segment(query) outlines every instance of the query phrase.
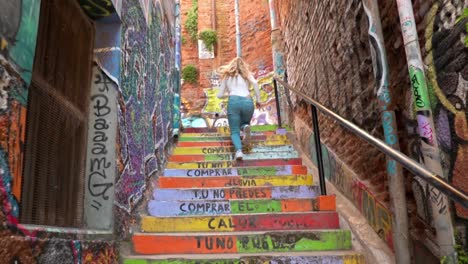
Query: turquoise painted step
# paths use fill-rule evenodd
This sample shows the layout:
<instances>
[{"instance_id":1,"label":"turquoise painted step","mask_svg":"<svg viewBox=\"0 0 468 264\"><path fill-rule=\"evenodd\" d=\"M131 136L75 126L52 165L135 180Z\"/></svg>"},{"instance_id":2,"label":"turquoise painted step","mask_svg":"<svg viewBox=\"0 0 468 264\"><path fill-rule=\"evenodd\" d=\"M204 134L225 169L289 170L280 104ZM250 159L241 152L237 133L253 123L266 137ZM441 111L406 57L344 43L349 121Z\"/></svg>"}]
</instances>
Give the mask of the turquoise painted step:
<instances>
[{"instance_id":1,"label":"turquoise painted step","mask_svg":"<svg viewBox=\"0 0 468 264\"><path fill-rule=\"evenodd\" d=\"M235 148L232 146L227 146L223 147L175 147L172 154L174 155L183 154L212 154L231 153L235 153ZM249 153L277 152L281 152L296 151L292 145L278 145L276 146L254 146L249 149Z\"/></svg>"}]
</instances>

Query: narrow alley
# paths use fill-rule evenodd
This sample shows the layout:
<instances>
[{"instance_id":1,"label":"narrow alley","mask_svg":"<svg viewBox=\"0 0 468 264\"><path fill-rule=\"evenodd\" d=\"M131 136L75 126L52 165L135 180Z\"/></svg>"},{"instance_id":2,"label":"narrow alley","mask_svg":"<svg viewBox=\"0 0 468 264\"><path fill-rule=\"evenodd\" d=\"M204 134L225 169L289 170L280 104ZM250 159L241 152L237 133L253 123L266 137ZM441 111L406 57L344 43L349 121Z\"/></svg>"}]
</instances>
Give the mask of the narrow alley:
<instances>
[{"instance_id":1,"label":"narrow alley","mask_svg":"<svg viewBox=\"0 0 468 264\"><path fill-rule=\"evenodd\" d=\"M293 0L0 0L0 264L79 264L98 263L149 264L308 263L321 264L405 264L468 263L468 111L468 0ZM249 113L250 124L234 113L235 106ZM245 82L229 82L234 76ZM241 108L235 100L249 104Z\"/></svg>"}]
</instances>

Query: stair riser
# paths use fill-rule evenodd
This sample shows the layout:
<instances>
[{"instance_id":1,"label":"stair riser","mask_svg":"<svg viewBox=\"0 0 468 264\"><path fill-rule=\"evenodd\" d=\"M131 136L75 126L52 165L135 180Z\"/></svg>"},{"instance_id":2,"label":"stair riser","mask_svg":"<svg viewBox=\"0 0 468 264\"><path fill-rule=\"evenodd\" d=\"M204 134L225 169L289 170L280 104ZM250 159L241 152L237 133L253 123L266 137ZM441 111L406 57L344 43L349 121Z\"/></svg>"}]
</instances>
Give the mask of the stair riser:
<instances>
[{"instance_id":1,"label":"stair riser","mask_svg":"<svg viewBox=\"0 0 468 264\"><path fill-rule=\"evenodd\" d=\"M230 132L226 132L223 131L219 132L199 133L189 133L185 132L180 134L179 137L179 138L188 137L228 137L231 135ZM251 136L267 136L276 135L276 132L272 131L256 132L252 132L251 130Z\"/></svg>"},{"instance_id":2,"label":"stair riser","mask_svg":"<svg viewBox=\"0 0 468 264\"><path fill-rule=\"evenodd\" d=\"M313 177L310 175L282 175L280 176L265 176L219 177L203 177L199 178L177 177L160 177L158 181L160 188L181 189L188 188L211 188L234 187L250 187L273 186L299 186L303 185L308 186L313 186Z\"/></svg>"},{"instance_id":3,"label":"stair riser","mask_svg":"<svg viewBox=\"0 0 468 264\"><path fill-rule=\"evenodd\" d=\"M151 200L148 204L149 215L162 217L175 216L206 215L204 216L213 215L247 214L291 212L303 212L318 211L322 208L320 208L316 199L287 199L283 200L242 200L220 201L157 201Z\"/></svg>"},{"instance_id":4,"label":"stair riser","mask_svg":"<svg viewBox=\"0 0 468 264\"><path fill-rule=\"evenodd\" d=\"M186 259L150 260L134 260L128 259L124 261L124 264L260 264L258 263L267 264L281 264L285 263L292 264L307 264L305 263L314 264L365 264L365 260L364 256L351 254L344 256L335 256L331 255L317 256L260 256L244 257L237 259L198 259L194 260Z\"/></svg>"},{"instance_id":5,"label":"stair riser","mask_svg":"<svg viewBox=\"0 0 468 264\"><path fill-rule=\"evenodd\" d=\"M183 200L187 201L192 200L221 200L244 199L311 199L320 195L320 188L317 186L286 186L284 187L270 187L248 188L239 188L197 189L155 189L153 192L153 200L160 201L172 201Z\"/></svg>"},{"instance_id":6,"label":"stair riser","mask_svg":"<svg viewBox=\"0 0 468 264\"><path fill-rule=\"evenodd\" d=\"M173 155L197 155L216 154L235 153L235 149L233 146L227 147L211 147L176 147L173 151ZM266 146L268 147L261 146L255 147L251 149L249 153L256 153L261 152L259 153L268 152L284 152L295 151L295 149L290 145L280 146Z\"/></svg>"},{"instance_id":7,"label":"stair riser","mask_svg":"<svg viewBox=\"0 0 468 264\"><path fill-rule=\"evenodd\" d=\"M200 142L219 141L224 141L231 140L231 136L211 137L200 137L196 136L194 137L181 137L177 140L180 142ZM251 138L252 142L270 141L285 141L283 142L289 141L286 135L274 135L268 136L262 135L258 135L256 136L252 136Z\"/></svg>"},{"instance_id":8,"label":"stair riser","mask_svg":"<svg viewBox=\"0 0 468 264\"><path fill-rule=\"evenodd\" d=\"M226 126L222 127L204 128L185 128L183 129L183 133L230 133L230 128ZM278 126L274 125L260 125L258 126L251 126L251 131L254 132L276 131L281 130L286 130L283 128L278 128Z\"/></svg>"},{"instance_id":9,"label":"stair riser","mask_svg":"<svg viewBox=\"0 0 468 264\"><path fill-rule=\"evenodd\" d=\"M202 177L227 176L250 176L273 175L292 175L307 174L307 169L305 166L291 165L287 165L285 166L257 167L236 168L212 169L186 169L188 170L180 169L165 169L164 173L164 177L191 177L195 178Z\"/></svg>"},{"instance_id":10,"label":"stair riser","mask_svg":"<svg viewBox=\"0 0 468 264\"><path fill-rule=\"evenodd\" d=\"M178 142L176 146L179 147L223 147L221 146L228 147L232 147L233 145L231 140L225 140L221 141L217 141L199 142ZM287 141L259 141L251 142L250 146L254 148L263 147L279 147L285 145L290 145L291 143L289 140Z\"/></svg>"},{"instance_id":11,"label":"stair riser","mask_svg":"<svg viewBox=\"0 0 468 264\"><path fill-rule=\"evenodd\" d=\"M169 158L168 162L192 162L215 161L235 161L234 154L229 153L224 154L217 154L195 155L173 155ZM283 159L290 159L299 157L297 151L291 151L289 152L279 152L257 153L252 153L244 154L243 160L260 160Z\"/></svg>"},{"instance_id":12,"label":"stair riser","mask_svg":"<svg viewBox=\"0 0 468 264\"><path fill-rule=\"evenodd\" d=\"M339 250L344 250L351 249L351 236L349 232L345 231L321 231L319 232L264 234L246 235L206 236L165 236L135 235L133 238L135 252L141 254L208 254L231 253L246 253L310 251Z\"/></svg>"},{"instance_id":13,"label":"stair riser","mask_svg":"<svg viewBox=\"0 0 468 264\"><path fill-rule=\"evenodd\" d=\"M312 212L314 213L292 214L283 215L279 214L255 215L240 215L216 217L194 217L172 218L143 217L142 221L142 231L147 232L221 232L244 231L263 231L286 230L328 229L339 229L339 220L337 212Z\"/></svg>"},{"instance_id":14,"label":"stair riser","mask_svg":"<svg viewBox=\"0 0 468 264\"><path fill-rule=\"evenodd\" d=\"M274 166L279 165L277 166L290 165L302 165L302 159L298 158L294 158L290 159L281 160L283 159L265 160L257 160L235 161L222 161L200 162L188 162L184 163L168 162L166 168L171 169L201 169L220 168L243 167L251 167L255 166L259 167L266 166Z\"/></svg>"}]
</instances>

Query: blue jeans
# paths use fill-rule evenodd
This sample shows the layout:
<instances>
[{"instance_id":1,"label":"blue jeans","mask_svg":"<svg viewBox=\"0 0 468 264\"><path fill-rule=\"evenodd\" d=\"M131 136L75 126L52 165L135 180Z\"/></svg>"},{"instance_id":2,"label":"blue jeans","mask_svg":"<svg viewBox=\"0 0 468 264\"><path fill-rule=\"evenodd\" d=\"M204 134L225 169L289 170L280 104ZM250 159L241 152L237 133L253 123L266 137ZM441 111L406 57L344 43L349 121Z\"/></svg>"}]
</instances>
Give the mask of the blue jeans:
<instances>
[{"instance_id":1,"label":"blue jeans","mask_svg":"<svg viewBox=\"0 0 468 264\"><path fill-rule=\"evenodd\" d=\"M249 125L254 112L254 105L252 99L244 97L238 96L229 96L227 111L227 115L230 129L231 133L231 139L236 150L242 150L242 143L240 137L240 129L247 125Z\"/></svg>"}]
</instances>

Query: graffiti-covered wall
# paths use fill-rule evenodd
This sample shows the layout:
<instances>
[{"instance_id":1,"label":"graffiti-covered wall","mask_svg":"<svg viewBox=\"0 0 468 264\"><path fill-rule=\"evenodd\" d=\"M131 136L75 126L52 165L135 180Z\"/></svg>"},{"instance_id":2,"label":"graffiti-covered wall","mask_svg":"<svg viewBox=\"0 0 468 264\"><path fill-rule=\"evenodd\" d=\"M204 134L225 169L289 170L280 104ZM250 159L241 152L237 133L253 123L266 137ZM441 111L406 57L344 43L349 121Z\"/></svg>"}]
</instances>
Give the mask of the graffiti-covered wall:
<instances>
[{"instance_id":1,"label":"graffiti-covered wall","mask_svg":"<svg viewBox=\"0 0 468 264\"><path fill-rule=\"evenodd\" d=\"M19 209L18 205L21 200L21 191L26 124L26 118L28 98L28 88L31 81L40 12L41 0L2 1L0 3L0 209L0 263L63 263L116 262L118 258L114 243L87 241L80 240L77 235L62 232L58 229L48 231L44 229L28 230L18 223ZM51 235L56 238L50 239Z\"/></svg>"},{"instance_id":2,"label":"graffiti-covered wall","mask_svg":"<svg viewBox=\"0 0 468 264\"><path fill-rule=\"evenodd\" d=\"M156 175L166 159L166 152L169 140L172 136L173 100L174 89L177 89L178 75L175 65L174 28L168 21L163 12L161 1L151 1L148 8L149 16L147 21L138 0L123 1L122 10L122 27L121 50L122 50L120 84L118 99L118 151L117 158L118 174L115 189L115 202L117 209L119 234L125 234L132 220L131 216L138 202L142 199L149 177ZM170 4L174 7L174 1L164 0Z\"/></svg>"},{"instance_id":3,"label":"graffiti-covered wall","mask_svg":"<svg viewBox=\"0 0 468 264\"><path fill-rule=\"evenodd\" d=\"M18 204L21 200L21 189L26 119L26 110L28 94L28 87L31 80L39 18L40 1L25 0L21 1L0 1L0 126L0 192L6 200L0 199L3 203L2 210L7 217L10 223L16 222L19 215Z\"/></svg>"},{"instance_id":4,"label":"graffiti-covered wall","mask_svg":"<svg viewBox=\"0 0 468 264\"><path fill-rule=\"evenodd\" d=\"M369 44L368 19L361 1L337 1L333 0L315 1L284 1L278 0L275 7L278 11L289 83L374 135L383 139L383 134L373 71L379 74L379 68L372 69L371 48ZM422 53L426 68L430 101L434 117L437 138L440 147L442 168L449 181L461 189L468 191L468 180L466 176L468 153L467 144L468 134L466 102L468 95L468 49L467 45L468 0L415 0L413 5ZM319 116L322 140L325 148L330 154L329 179L350 198L366 217L372 226L379 227L373 223L387 222L389 215L381 213L369 213L363 197L355 192L356 186L362 186L376 201L368 204L379 204L379 212L387 212L391 214L384 156L325 116ZM378 1L389 66L389 87L393 100L388 110L395 111L402 152L421 162L421 143L412 98L411 81L408 75L407 65L396 1ZM431 194L431 190L407 173L408 208L418 208L410 211L412 230L432 228L433 224L430 202L436 203L439 198ZM310 110L298 99L295 110L296 125L298 120L305 127L311 127ZM467 212L456 205L455 224L466 224ZM314 153L314 147L309 145L310 131L299 135L302 146L309 146L305 153ZM391 224L382 231L375 229L390 246ZM454 208L443 207L442 211L449 214ZM355 182L366 183L361 185Z\"/></svg>"}]
</instances>

